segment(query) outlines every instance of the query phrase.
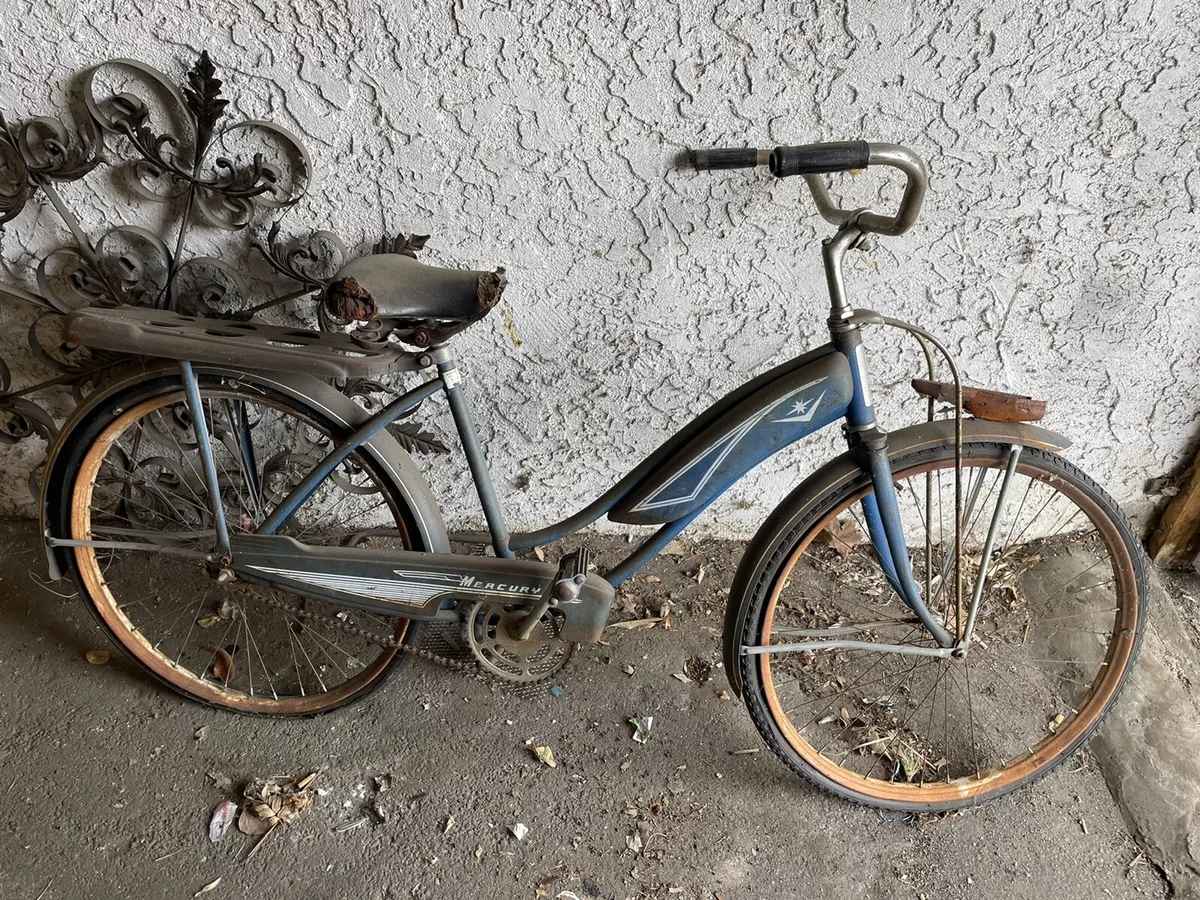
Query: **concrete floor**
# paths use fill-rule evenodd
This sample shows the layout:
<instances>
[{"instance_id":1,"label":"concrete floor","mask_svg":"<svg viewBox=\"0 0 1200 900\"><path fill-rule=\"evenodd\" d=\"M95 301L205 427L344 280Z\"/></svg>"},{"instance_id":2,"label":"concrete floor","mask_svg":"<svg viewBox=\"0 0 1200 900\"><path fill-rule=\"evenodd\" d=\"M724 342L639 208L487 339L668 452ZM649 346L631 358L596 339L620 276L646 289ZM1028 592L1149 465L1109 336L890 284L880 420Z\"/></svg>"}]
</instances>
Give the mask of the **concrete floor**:
<instances>
[{"instance_id":1,"label":"concrete floor","mask_svg":"<svg viewBox=\"0 0 1200 900\"><path fill-rule=\"evenodd\" d=\"M88 665L83 654L106 643L79 600L56 597L34 583L45 576L33 524L0 524L0 711L5 737L0 754L0 895L8 899L188 897L220 876L220 884L205 898L554 898L570 891L579 898L1025 898L1166 897L1167 886L1136 846L1093 758L1087 752L1032 789L969 813L921 822L893 819L825 796L801 783L767 753L732 754L762 745L741 704L721 699L722 672L708 685L683 684L670 676L692 655L718 662L720 614L739 548L732 544L705 544L703 557L714 562L701 586L676 558L660 558L624 595L631 607L671 597L673 628L611 632L609 645L584 648L558 682L566 689L557 699L542 691L527 700L420 661L366 702L316 721L246 719L190 703L147 681L114 650L107 666ZM253 841L234 831L217 845L206 837L210 812L254 776L321 771L317 804L246 859ZM645 746L632 743L628 717L654 715L654 734ZM338 832L374 801L387 818L381 823ZM529 739L553 748L558 767L543 768L525 747ZM378 795L374 778L390 773L393 789ZM530 830L520 843L507 830L520 821ZM643 839L639 853L626 840L636 833Z\"/></svg>"}]
</instances>

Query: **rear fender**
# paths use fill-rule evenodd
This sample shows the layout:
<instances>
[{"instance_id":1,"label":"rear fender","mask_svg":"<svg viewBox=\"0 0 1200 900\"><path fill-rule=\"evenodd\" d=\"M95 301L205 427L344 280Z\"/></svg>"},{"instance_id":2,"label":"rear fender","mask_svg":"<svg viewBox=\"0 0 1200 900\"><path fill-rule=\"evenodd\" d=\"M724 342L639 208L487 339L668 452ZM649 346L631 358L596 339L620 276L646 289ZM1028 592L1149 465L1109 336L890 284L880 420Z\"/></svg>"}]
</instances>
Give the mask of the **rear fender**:
<instances>
[{"instance_id":1,"label":"rear fender","mask_svg":"<svg viewBox=\"0 0 1200 900\"><path fill-rule=\"evenodd\" d=\"M732 584L723 627L723 660L730 686L737 696L741 697L740 642L753 600L753 591L766 570L776 561L768 555L771 548L808 516L823 497L861 473L869 477L855 452L848 451L827 463L807 478L782 501L765 521L747 547ZM967 419L963 423L963 444L1000 442L1056 451L1069 447L1069 440L1055 432L1032 425ZM913 452L954 441L954 421L950 419L918 424L888 434L888 455L891 462Z\"/></svg>"},{"instance_id":2,"label":"rear fender","mask_svg":"<svg viewBox=\"0 0 1200 900\"><path fill-rule=\"evenodd\" d=\"M68 537L70 497L63 497L71 453L85 430L114 407L125 407L122 397L136 398L148 381L162 380L165 386L179 377L178 362L152 361L133 365L117 374L111 384L87 397L66 422L50 450L44 471L39 509L43 537ZM449 552L450 546L443 518L428 485L408 453L384 430L365 443L363 449L410 507L423 549L431 552ZM260 385L318 408L333 421L351 431L367 420L371 414L328 384L305 375L225 368L217 365L195 364L194 369L200 379L211 374L252 385ZM58 579L67 573L66 548L46 546L50 578Z\"/></svg>"}]
</instances>

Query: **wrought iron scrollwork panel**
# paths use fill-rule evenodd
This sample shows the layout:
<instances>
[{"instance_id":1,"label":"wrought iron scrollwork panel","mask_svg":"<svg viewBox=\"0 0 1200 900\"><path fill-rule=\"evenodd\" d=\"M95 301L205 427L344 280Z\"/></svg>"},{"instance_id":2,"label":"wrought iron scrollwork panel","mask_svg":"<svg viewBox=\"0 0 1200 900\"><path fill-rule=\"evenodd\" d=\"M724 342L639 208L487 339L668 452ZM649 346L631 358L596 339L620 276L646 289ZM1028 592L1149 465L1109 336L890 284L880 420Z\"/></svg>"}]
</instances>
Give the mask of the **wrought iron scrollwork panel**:
<instances>
[{"instance_id":1,"label":"wrought iron scrollwork panel","mask_svg":"<svg viewBox=\"0 0 1200 900\"><path fill-rule=\"evenodd\" d=\"M52 441L57 429L55 418L31 396L59 386L71 390L77 402L123 357L63 344L60 317L83 306L136 306L170 309L184 314L243 320L306 295L318 295L350 257L344 242L326 229L284 240L278 217L264 236L249 241L279 280L265 296L252 293L241 268L214 256L189 252L197 227L237 232L252 226L261 213L280 215L303 198L312 177L312 160L298 137L279 125L258 118L232 122L215 66L204 51L179 86L157 69L132 59L114 59L92 68L82 81L86 120L81 123L41 116L17 122L0 115L0 232L41 193L71 236L71 241L41 253L26 285L0 283L0 297L39 311L27 337L32 358L53 374L37 383L15 390L7 362L0 358L0 443L14 443L35 434ZM102 166L121 180L135 198L179 211L160 232L127 223L91 235L65 202L57 186L84 178ZM394 427L404 446L420 452L445 452L437 438L406 422ZM376 247L416 255L426 237L384 238ZM344 385L344 391L363 402L391 386L375 382ZM308 315L314 327L340 328L314 305Z\"/></svg>"}]
</instances>

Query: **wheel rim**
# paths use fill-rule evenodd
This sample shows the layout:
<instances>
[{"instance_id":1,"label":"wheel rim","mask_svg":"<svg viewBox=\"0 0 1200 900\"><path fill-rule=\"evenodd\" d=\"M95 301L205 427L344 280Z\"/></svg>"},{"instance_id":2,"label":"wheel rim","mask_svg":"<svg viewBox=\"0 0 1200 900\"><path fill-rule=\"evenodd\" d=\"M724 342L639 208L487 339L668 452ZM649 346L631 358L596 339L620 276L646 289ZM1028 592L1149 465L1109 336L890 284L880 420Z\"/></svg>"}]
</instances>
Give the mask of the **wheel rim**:
<instances>
[{"instance_id":1,"label":"wheel rim","mask_svg":"<svg viewBox=\"0 0 1200 900\"><path fill-rule=\"evenodd\" d=\"M120 643L154 674L196 698L243 712L280 715L307 715L342 704L380 679L399 650L379 642L404 640L409 620L385 620L271 589L242 584L222 585L209 577L189 579L195 593L170 608L179 616L170 626L186 633L177 649L148 627L154 620L149 602L122 599L127 579L115 590L113 572L121 558L87 546L73 549L80 577L100 616ZM155 525L152 506L178 526L173 535L188 534L182 526L204 524L200 500L208 498L186 484L200 468L198 462L177 465L192 450L176 440L175 474L163 446L153 448L157 455L129 458L129 435L163 430L161 423L147 429L150 415L175 414L185 405L182 392L153 397L120 414L90 445L81 462L72 497L71 532L74 539L102 539L119 525ZM337 471L336 487L348 495L382 494L382 503L367 502L340 523L341 532L382 507L397 530L392 535L406 549L412 544L396 504L366 463L356 455ZM319 446L316 434L330 441L329 431L286 404L229 390L204 392L206 411L215 432L221 416L218 399L271 410L295 420L298 440ZM231 531L249 531L269 513L269 507L244 503L249 489L219 464L223 500ZM264 459L259 498L277 497L298 480L294 445ZM148 588L162 582L154 554L132 550ZM282 627L297 671L289 692L287 679L273 676L284 641ZM308 515L294 528L306 541L329 542L313 529L321 513L309 506L301 508ZM103 509L117 502L106 481L128 480L136 468L139 487L122 486L123 516ZM337 637L347 624L378 636L375 640ZM215 614L219 620L209 634L202 624ZM230 502L243 505L242 516L230 516ZM276 625L269 638L264 632L263 617ZM214 433L214 453L221 459L222 442ZM224 648L234 665L226 665L216 650ZM170 557L178 580L184 563ZM302 611L285 613L269 600ZM323 483L321 493L327 500L334 488ZM357 647L373 645L373 658ZM179 580L177 600L186 588Z\"/></svg>"},{"instance_id":2,"label":"wheel rim","mask_svg":"<svg viewBox=\"0 0 1200 900\"><path fill-rule=\"evenodd\" d=\"M853 680L834 672L833 689L820 696L816 687L806 687L807 713L797 714L803 707L782 689L805 680L789 659L799 654L761 655L756 666L773 722L790 748L819 776L858 794L895 806L956 806L1008 789L1073 751L1108 705L1118 687L1134 646L1139 608L1137 579L1119 530L1106 513L1075 485L1044 469L1022 463L1016 472L1030 481L1030 490L1022 494L1027 502L1035 484L1044 486L1052 508L1055 494L1078 507L1104 546L1111 564L1112 605L1104 656L1093 659L1096 674L1083 692L1078 686L1063 692L1061 675L1050 678L1059 693L1074 695L1060 722L1049 709L1044 733L1036 735L1036 704L1028 698L1022 731L994 738L981 732L975 697L986 686L1031 684L1028 671L1006 672L1000 664L1013 662L999 624L1005 617L999 598L989 596L998 579L985 592L981 610L996 602L987 615L981 613L976 633L983 639L983 651L962 661L863 652ZM789 582L804 584L800 564L814 552L814 539L853 508L870 490L865 486L825 515L794 548L782 566L765 603L758 643L786 643L779 633L796 616L785 596ZM958 713L956 726L974 753L974 771L956 772L948 752L938 757L913 737L922 721L936 722L940 680L940 696L948 711L942 714L948 746L956 692L959 708L966 693L967 716ZM1077 565L1066 586L1084 574L1076 594L1088 593L1094 607L1086 613L1085 625L1104 618L1103 580L1094 578L1097 566ZM1034 504L1025 515L1014 511L1009 534L1019 539L999 548L1001 562L1013 559L1012 547L1035 545L1051 552L1057 537L1021 541L1038 508ZM1058 637L1080 629L1075 625L1051 624L1053 616L1043 616L1034 626L1056 635L1050 639L1022 637L1021 647L1080 648L1084 641ZM907 622L884 625L875 630L890 641L934 644L920 628ZM973 474L983 496L986 473L1000 472L1000 457L964 459L964 483ZM989 740L1015 748L1019 735L1026 748L992 765L979 763L980 746ZM946 470L945 459L900 471L895 480L902 483ZM923 566L922 555L909 537L918 583L927 570L945 569L945 565ZM883 582L887 604L912 616ZM808 655L821 664L840 655L834 650ZM929 606L953 624L947 601ZM1040 565L1040 559L1020 573L1018 585L1033 580L1029 573ZM1055 597L1047 591L1036 606L1046 607ZM928 515L920 523L933 532L934 515ZM1082 663L1090 661L1065 657L1053 663ZM964 579L967 597L974 580L972 572ZM953 522L953 499L946 512ZM1006 505L1017 506L1011 491ZM953 462L947 475L952 485ZM896 711L879 708L881 701ZM914 492L915 508L922 499ZM844 704L856 692L862 695Z\"/></svg>"}]
</instances>

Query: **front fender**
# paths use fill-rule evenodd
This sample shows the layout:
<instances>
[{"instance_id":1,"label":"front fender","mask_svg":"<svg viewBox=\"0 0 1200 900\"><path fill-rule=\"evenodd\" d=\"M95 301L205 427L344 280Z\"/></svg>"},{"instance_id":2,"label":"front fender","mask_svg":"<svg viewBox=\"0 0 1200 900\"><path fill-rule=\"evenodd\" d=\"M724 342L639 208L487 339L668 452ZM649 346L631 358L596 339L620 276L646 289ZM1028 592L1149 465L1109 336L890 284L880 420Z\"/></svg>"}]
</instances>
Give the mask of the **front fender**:
<instances>
[{"instance_id":1,"label":"front fender","mask_svg":"<svg viewBox=\"0 0 1200 900\"><path fill-rule=\"evenodd\" d=\"M854 388L847 356L828 345L794 361L785 371L757 386L753 393L738 392L739 398L719 415L704 414L711 419L702 430L683 439L672 439L672 449L607 515L611 521L628 524L655 525L677 521L707 506L760 461L845 416Z\"/></svg>"},{"instance_id":2,"label":"front fender","mask_svg":"<svg viewBox=\"0 0 1200 900\"><path fill-rule=\"evenodd\" d=\"M848 451L827 463L809 476L782 501L765 521L747 547L732 584L723 627L723 658L728 680L734 694L740 697L742 692L739 652L740 642L752 601L753 590L772 560L769 556L771 548L801 521L828 492L839 487L863 471L857 453ZM1056 451L1069 447L1069 440L1055 432L1028 424L995 422L966 418L963 422L963 443L1003 442ZM954 441L954 419L916 424L888 434L888 456L892 462L907 454Z\"/></svg>"},{"instance_id":3,"label":"front fender","mask_svg":"<svg viewBox=\"0 0 1200 900\"><path fill-rule=\"evenodd\" d=\"M62 498L71 454L67 451L77 444L79 435L101 415L114 406L122 406L122 395L132 395L148 381L179 377L178 363L171 361L150 361L121 370L108 385L88 396L75 410L63 427L48 454L43 476L39 510L43 538L66 536L70 503ZM417 526L423 549L433 552L449 552L450 546L445 524L428 484L409 455L390 434L381 430L363 446L410 507ZM195 364L196 376L215 375L266 387L319 409L333 421L351 430L366 421L370 414L348 397L326 383L306 375L226 368L218 365ZM66 573L66 550L46 545L47 561L51 578L58 579Z\"/></svg>"}]
</instances>

